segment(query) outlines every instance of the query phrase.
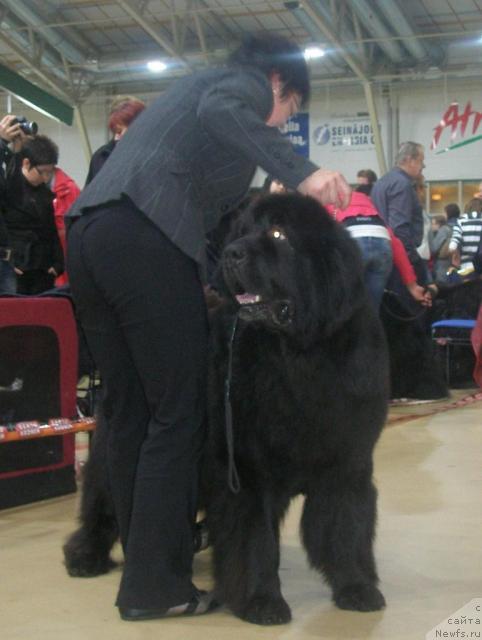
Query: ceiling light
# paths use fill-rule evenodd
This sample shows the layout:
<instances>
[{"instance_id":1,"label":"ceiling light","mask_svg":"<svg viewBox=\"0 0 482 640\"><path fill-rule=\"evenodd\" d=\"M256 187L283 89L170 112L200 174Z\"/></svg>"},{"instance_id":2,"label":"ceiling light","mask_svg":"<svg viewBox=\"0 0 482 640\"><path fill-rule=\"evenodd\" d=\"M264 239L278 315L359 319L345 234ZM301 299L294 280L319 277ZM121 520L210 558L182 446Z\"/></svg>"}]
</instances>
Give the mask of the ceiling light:
<instances>
[{"instance_id":1,"label":"ceiling light","mask_svg":"<svg viewBox=\"0 0 482 640\"><path fill-rule=\"evenodd\" d=\"M146 66L147 66L148 70L152 72L160 72L164 71L167 67L167 65L163 62L159 60L153 60L148 62Z\"/></svg>"},{"instance_id":2,"label":"ceiling light","mask_svg":"<svg viewBox=\"0 0 482 640\"><path fill-rule=\"evenodd\" d=\"M316 46L309 46L311 47L306 47L304 51L304 56L306 60L310 60L323 57L325 54L325 50L320 47Z\"/></svg>"}]
</instances>

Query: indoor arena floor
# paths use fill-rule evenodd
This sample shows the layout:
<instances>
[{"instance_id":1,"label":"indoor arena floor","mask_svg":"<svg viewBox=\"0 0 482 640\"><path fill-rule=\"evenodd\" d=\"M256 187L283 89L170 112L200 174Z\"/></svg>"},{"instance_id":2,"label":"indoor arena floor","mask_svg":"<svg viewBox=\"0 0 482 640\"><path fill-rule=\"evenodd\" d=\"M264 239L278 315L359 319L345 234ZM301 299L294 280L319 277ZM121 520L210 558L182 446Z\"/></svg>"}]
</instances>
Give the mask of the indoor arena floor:
<instances>
[{"instance_id":1,"label":"indoor arena floor","mask_svg":"<svg viewBox=\"0 0 482 640\"><path fill-rule=\"evenodd\" d=\"M379 493L379 520L376 553L382 589L387 599L387 609L374 613L357 613L338 610L332 604L329 590L308 566L297 534L301 500L294 501L283 529L281 567L280 572L284 596L292 607L293 620L288 626L260 627L243 622L224 610L198 617L140 622L121 622L113 603L120 574L119 568L108 575L91 579L68 578L62 563L61 545L74 525L78 496L69 496L0 512L0 552L2 577L0 583L0 639L5 640L226 640L390 639L423 640L429 631L473 599L482 597L482 402L478 393L456 407L453 403L394 408L376 450L375 475ZM209 550L195 557L195 581L199 587L209 587ZM467 633L473 630L480 635L482 625L466 625L460 630ZM457 631L453 624L436 637L464 637L443 635L446 630ZM457 391L452 400L471 394Z\"/></svg>"}]
</instances>

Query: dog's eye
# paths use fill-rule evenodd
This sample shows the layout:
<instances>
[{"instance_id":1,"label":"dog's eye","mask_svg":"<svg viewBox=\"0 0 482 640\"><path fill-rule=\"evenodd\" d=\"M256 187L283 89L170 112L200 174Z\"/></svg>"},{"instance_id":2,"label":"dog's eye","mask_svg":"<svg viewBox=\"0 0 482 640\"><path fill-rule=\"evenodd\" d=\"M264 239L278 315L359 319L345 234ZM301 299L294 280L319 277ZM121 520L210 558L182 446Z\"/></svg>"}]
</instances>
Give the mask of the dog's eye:
<instances>
[{"instance_id":1,"label":"dog's eye","mask_svg":"<svg viewBox=\"0 0 482 640\"><path fill-rule=\"evenodd\" d=\"M279 227L273 227L268 231L268 235L273 238L279 240L285 240L287 239L285 234L283 230Z\"/></svg>"}]
</instances>

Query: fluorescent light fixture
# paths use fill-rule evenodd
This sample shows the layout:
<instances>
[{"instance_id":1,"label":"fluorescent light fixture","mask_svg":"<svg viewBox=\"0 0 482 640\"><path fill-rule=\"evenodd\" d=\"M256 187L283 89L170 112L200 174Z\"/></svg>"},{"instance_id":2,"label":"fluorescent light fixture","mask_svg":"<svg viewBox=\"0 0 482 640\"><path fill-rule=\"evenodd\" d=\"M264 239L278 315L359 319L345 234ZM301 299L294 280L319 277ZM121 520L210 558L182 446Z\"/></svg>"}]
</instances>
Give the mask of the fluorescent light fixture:
<instances>
[{"instance_id":1,"label":"fluorescent light fixture","mask_svg":"<svg viewBox=\"0 0 482 640\"><path fill-rule=\"evenodd\" d=\"M322 48L318 46L310 46L305 48L304 52L304 56L306 60L310 60L320 58L324 56L326 51Z\"/></svg>"},{"instance_id":2,"label":"fluorescent light fixture","mask_svg":"<svg viewBox=\"0 0 482 640\"><path fill-rule=\"evenodd\" d=\"M163 62L159 60L153 60L148 62L146 66L147 66L148 70L154 73L164 71L167 67L167 65Z\"/></svg>"}]
</instances>

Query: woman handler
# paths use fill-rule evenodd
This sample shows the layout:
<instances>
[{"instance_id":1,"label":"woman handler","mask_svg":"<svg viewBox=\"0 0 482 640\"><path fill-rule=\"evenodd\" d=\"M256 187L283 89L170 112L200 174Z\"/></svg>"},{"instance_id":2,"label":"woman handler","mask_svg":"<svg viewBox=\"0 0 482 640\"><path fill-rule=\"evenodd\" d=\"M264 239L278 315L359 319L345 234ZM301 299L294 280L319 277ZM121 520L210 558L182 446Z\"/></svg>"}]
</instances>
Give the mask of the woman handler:
<instances>
[{"instance_id":1,"label":"woman handler","mask_svg":"<svg viewBox=\"0 0 482 640\"><path fill-rule=\"evenodd\" d=\"M177 81L132 123L99 173L83 192L69 213L68 270L78 314L103 381L105 396L103 406L108 432L107 467L125 558L117 605L124 620L141 620L188 613L204 613L209 607L209 599L192 585L193 525L196 509L198 462L204 436L207 325L202 280L205 258L205 235L227 211L234 210L245 195L258 165L289 187L340 207L348 205L350 190L341 174L323 170L295 153L278 130L309 98L308 68L298 47L285 39L268 35L248 38L231 57L226 67L202 71Z\"/></svg>"}]
</instances>

